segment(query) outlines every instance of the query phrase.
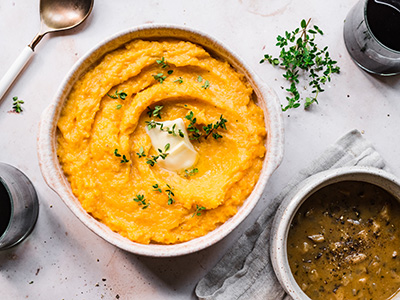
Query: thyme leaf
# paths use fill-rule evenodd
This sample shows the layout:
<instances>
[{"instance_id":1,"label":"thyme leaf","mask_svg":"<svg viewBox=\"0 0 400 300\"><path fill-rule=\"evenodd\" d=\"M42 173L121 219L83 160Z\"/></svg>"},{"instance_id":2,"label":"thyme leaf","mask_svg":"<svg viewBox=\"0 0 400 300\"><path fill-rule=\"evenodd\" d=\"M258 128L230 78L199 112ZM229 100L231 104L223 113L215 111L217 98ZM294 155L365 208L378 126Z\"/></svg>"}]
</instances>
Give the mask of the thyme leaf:
<instances>
[{"instance_id":1,"label":"thyme leaf","mask_svg":"<svg viewBox=\"0 0 400 300\"><path fill-rule=\"evenodd\" d=\"M184 170L185 174L185 177L188 178L189 176L193 176L198 173L199 169L198 171L198 168L194 168L190 170L186 169Z\"/></svg>"},{"instance_id":2,"label":"thyme leaf","mask_svg":"<svg viewBox=\"0 0 400 300\"><path fill-rule=\"evenodd\" d=\"M158 149L157 150L159 153L159 155L152 155L151 158L147 158L147 159L146 163L150 165L150 166L154 166L157 162L158 159L161 158L165 160L165 158L170 154L166 152L169 150L170 146L169 142L168 144L165 145L164 150Z\"/></svg>"},{"instance_id":3,"label":"thyme leaf","mask_svg":"<svg viewBox=\"0 0 400 300\"><path fill-rule=\"evenodd\" d=\"M161 66L162 69L168 68L169 66L164 57L160 58L162 59L156 60L157 64Z\"/></svg>"},{"instance_id":4,"label":"thyme leaf","mask_svg":"<svg viewBox=\"0 0 400 300\"><path fill-rule=\"evenodd\" d=\"M159 117L157 118L161 119L161 111L163 108L163 106L155 106L154 109L152 109L149 107L146 108L148 109L147 113L149 117Z\"/></svg>"},{"instance_id":5,"label":"thyme leaf","mask_svg":"<svg viewBox=\"0 0 400 300\"><path fill-rule=\"evenodd\" d=\"M202 210L206 210L207 209L203 206L200 207L200 206L196 204L196 209L193 215L192 214L192 218L197 215L197 216L201 216L201 212Z\"/></svg>"},{"instance_id":6,"label":"thyme leaf","mask_svg":"<svg viewBox=\"0 0 400 300\"><path fill-rule=\"evenodd\" d=\"M123 92L125 91L118 92L118 89L117 89L114 94L115 95L110 95L108 92L107 95L108 96L113 99L118 99L118 96L121 100L125 100L127 96L127 93Z\"/></svg>"},{"instance_id":7,"label":"thyme leaf","mask_svg":"<svg viewBox=\"0 0 400 300\"><path fill-rule=\"evenodd\" d=\"M144 157L146 157L146 154L145 154L143 146L142 145L139 149L139 152L135 153L137 154L139 158Z\"/></svg>"},{"instance_id":8,"label":"thyme leaf","mask_svg":"<svg viewBox=\"0 0 400 300\"><path fill-rule=\"evenodd\" d=\"M147 203L146 204L146 200L144 196L145 195L139 194L137 194L133 199L133 201L137 202L139 205L143 205L142 209L146 209L150 204L149 202Z\"/></svg>"},{"instance_id":9,"label":"thyme leaf","mask_svg":"<svg viewBox=\"0 0 400 300\"><path fill-rule=\"evenodd\" d=\"M25 103L24 102L23 100L19 100L17 96L14 96L13 99L13 107L12 107L15 112L17 113L21 113L23 110L21 105Z\"/></svg>"}]
</instances>

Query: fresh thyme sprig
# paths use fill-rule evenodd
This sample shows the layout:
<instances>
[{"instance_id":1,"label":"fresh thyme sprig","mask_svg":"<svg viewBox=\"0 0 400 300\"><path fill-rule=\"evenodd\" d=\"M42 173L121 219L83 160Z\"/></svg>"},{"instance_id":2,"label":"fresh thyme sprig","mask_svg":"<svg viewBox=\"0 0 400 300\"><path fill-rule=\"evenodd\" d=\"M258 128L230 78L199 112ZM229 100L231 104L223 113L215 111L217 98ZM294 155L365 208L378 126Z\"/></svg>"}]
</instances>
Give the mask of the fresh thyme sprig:
<instances>
[{"instance_id":1,"label":"fresh thyme sprig","mask_svg":"<svg viewBox=\"0 0 400 300\"><path fill-rule=\"evenodd\" d=\"M210 82L207 80L206 80L202 87L202 88L206 89L210 87Z\"/></svg>"},{"instance_id":2,"label":"fresh thyme sprig","mask_svg":"<svg viewBox=\"0 0 400 300\"><path fill-rule=\"evenodd\" d=\"M226 130L227 129L225 124L228 122L227 120L223 118L223 115L221 115L220 118L221 119L214 124L211 123L206 126L203 126L203 129L206 133L205 140L212 132L212 136L214 137L214 139L222 138L222 135L219 134L214 132L213 131L221 127L222 128Z\"/></svg>"},{"instance_id":3,"label":"fresh thyme sprig","mask_svg":"<svg viewBox=\"0 0 400 300\"><path fill-rule=\"evenodd\" d=\"M201 212L202 210L206 210L207 209L203 206L200 207L200 206L196 204L196 209L193 215L192 214L192 218L197 215L197 216L201 216Z\"/></svg>"},{"instance_id":4,"label":"fresh thyme sprig","mask_svg":"<svg viewBox=\"0 0 400 300\"><path fill-rule=\"evenodd\" d=\"M140 205L143 205L142 209L147 209L145 208L149 207L150 203L148 201L146 204L146 200L144 196L145 195L138 194L132 199Z\"/></svg>"},{"instance_id":5,"label":"fresh thyme sprig","mask_svg":"<svg viewBox=\"0 0 400 300\"><path fill-rule=\"evenodd\" d=\"M210 87L210 83L207 79L202 86L202 88L206 89ZM197 78L197 80L200 84L203 80L202 75L201 77L200 74Z\"/></svg>"},{"instance_id":6,"label":"fresh thyme sprig","mask_svg":"<svg viewBox=\"0 0 400 300\"><path fill-rule=\"evenodd\" d=\"M198 171L198 168L194 168L190 170L185 169L185 171L184 169L185 175L183 175L187 178L189 178L189 176L193 176L198 173L199 169Z\"/></svg>"},{"instance_id":7,"label":"fresh thyme sprig","mask_svg":"<svg viewBox=\"0 0 400 300\"><path fill-rule=\"evenodd\" d=\"M172 192L173 188L168 184L166 184L167 188L165 191L167 193L168 199L168 205L175 203L175 199L173 198L171 198L175 196L176 195ZM162 193L162 190L158 184L155 184L151 186L155 189L152 191L158 191L156 192Z\"/></svg>"},{"instance_id":8,"label":"fresh thyme sprig","mask_svg":"<svg viewBox=\"0 0 400 300\"><path fill-rule=\"evenodd\" d=\"M144 157L146 157L146 154L145 154L143 146L142 145L139 149L139 150L140 151L135 153L137 154L139 158Z\"/></svg>"},{"instance_id":9,"label":"fresh thyme sprig","mask_svg":"<svg viewBox=\"0 0 400 300\"><path fill-rule=\"evenodd\" d=\"M118 89L116 90L114 95L111 95L107 93L107 97L108 96L113 99L118 99L118 96L121 100L125 100L127 96L127 93L123 92L125 91L118 92Z\"/></svg>"},{"instance_id":10,"label":"fresh thyme sprig","mask_svg":"<svg viewBox=\"0 0 400 300\"><path fill-rule=\"evenodd\" d=\"M161 66L162 69L168 68L169 66L167 62L163 56L161 59L156 60L157 64Z\"/></svg>"},{"instance_id":11,"label":"fresh thyme sprig","mask_svg":"<svg viewBox=\"0 0 400 300\"><path fill-rule=\"evenodd\" d=\"M161 111L163 108L163 106L155 106L154 109L152 109L149 107L146 108L148 109L147 113L149 117L159 117L157 118L161 119Z\"/></svg>"},{"instance_id":12,"label":"fresh thyme sprig","mask_svg":"<svg viewBox=\"0 0 400 300\"><path fill-rule=\"evenodd\" d=\"M159 191L157 192L162 193L162 189L160 188L158 184L155 184L151 186L155 189L152 191Z\"/></svg>"},{"instance_id":13,"label":"fresh thyme sprig","mask_svg":"<svg viewBox=\"0 0 400 300\"><path fill-rule=\"evenodd\" d=\"M283 77L290 82L290 87L286 89L291 95L286 97L288 103L286 107L282 107L283 112L291 108L296 108L300 106L300 94L297 88L299 81L300 70L308 74L309 80L309 86L311 86L313 95L305 98L304 107L307 108L313 103L318 103L317 98L319 94L325 90L320 86L331 80L331 74L339 73L340 69L337 65L336 61L332 60L328 51L328 47L320 49L315 42L315 38L317 34L323 35L322 30L314 24L313 29L309 28L311 18L307 22L303 19L300 24L300 27L291 32L286 31L283 37L278 34L276 46L282 48L278 59L266 53L260 63L267 61L274 66L280 65L286 71Z\"/></svg>"},{"instance_id":14,"label":"fresh thyme sprig","mask_svg":"<svg viewBox=\"0 0 400 300\"><path fill-rule=\"evenodd\" d=\"M154 79L160 82L161 84L166 80L167 76L172 74L173 72L173 70L171 69L167 71L167 75L164 75L164 73L159 73L155 75L153 75ZM165 58L163 56L161 59L157 59L156 62L157 64L161 66L162 69L165 69L170 67L167 62Z\"/></svg>"},{"instance_id":15,"label":"fresh thyme sprig","mask_svg":"<svg viewBox=\"0 0 400 300\"><path fill-rule=\"evenodd\" d=\"M176 82L180 84L184 83L183 82L183 78L180 76L179 75L178 79L177 79L173 82Z\"/></svg>"},{"instance_id":16,"label":"fresh thyme sprig","mask_svg":"<svg viewBox=\"0 0 400 300\"><path fill-rule=\"evenodd\" d=\"M119 162L124 163L128 163L129 161L126 157L126 155L122 155L118 153L118 149L115 149L114 151L114 155L117 157L122 157L121 161Z\"/></svg>"},{"instance_id":17,"label":"fresh thyme sprig","mask_svg":"<svg viewBox=\"0 0 400 300\"><path fill-rule=\"evenodd\" d=\"M219 120L215 124L211 123L207 125L202 127L204 133L200 131L200 129L195 126L197 120L194 116L194 114L191 110L188 115L185 116L186 119L190 121L189 126L188 124L187 130L192 133L191 140L199 140L203 135L205 139L209 138L207 137L212 134L213 138L217 140L218 139L224 137L218 133L214 132L215 129L221 128L226 130L227 129L225 124L229 121L228 120L223 118L223 115L221 115Z\"/></svg>"},{"instance_id":18,"label":"fresh thyme sprig","mask_svg":"<svg viewBox=\"0 0 400 300\"><path fill-rule=\"evenodd\" d=\"M202 135L200 131L195 125L197 121L197 118L194 117L194 114L191 110L188 115L185 116L186 119L190 121L189 126L188 124L187 130L192 133L191 140L198 140L201 136Z\"/></svg>"},{"instance_id":19,"label":"fresh thyme sprig","mask_svg":"<svg viewBox=\"0 0 400 300\"><path fill-rule=\"evenodd\" d=\"M158 159L161 158L164 160L170 154L166 152L169 150L170 146L169 142L168 144L165 145L164 150L164 151L160 149L157 149L160 154L158 155L152 155L151 158L147 158L147 159L146 163L150 165L150 166L154 166L157 162Z\"/></svg>"},{"instance_id":20,"label":"fresh thyme sprig","mask_svg":"<svg viewBox=\"0 0 400 300\"><path fill-rule=\"evenodd\" d=\"M162 73L157 73L159 74L153 75L154 79L158 81L162 84L167 77L167 76Z\"/></svg>"},{"instance_id":21,"label":"fresh thyme sprig","mask_svg":"<svg viewBox=\"0 0 400 300\"><path fill-rule=\"evenodd\" d=\"M172 197L173 196L175 196L173 192L172 193L173 188L171 188L171 186L167 184L165 185L169 188L164 191L167 193L168 197L168 205L170 205L176 202L175 201Z\"/></svg>"},{"instance_id":22,"label":"fresh thyme sprig","mask_svg":"<svg viewBox=\"0 0 400 300\"><path fill-rule=\"evenodd\" d=\"M24 102L23 100L19 100L17 96L14 96L13 99L13 110L17 113L21 113L23 110L21 105L25 103Z\"/></svg>"},{"instance_id":23,"label":"fresh thyme sprig","mask_svg":"<svg viewBox=\"0 0 400 300\"><path fill-rule=\"evenodd\" d=\"M156 128L158 125L160 128L160 130L168 133L174 136L178 136L178 135L183 138L184 136L184 134L182 130L176 128L176 124L172 124L174 125L170 128L171 127L164 127L164 124L153 120L149 121L145 121L145 122L147 125L148 130L150 130Z\"/></svg>"}]
</instances>

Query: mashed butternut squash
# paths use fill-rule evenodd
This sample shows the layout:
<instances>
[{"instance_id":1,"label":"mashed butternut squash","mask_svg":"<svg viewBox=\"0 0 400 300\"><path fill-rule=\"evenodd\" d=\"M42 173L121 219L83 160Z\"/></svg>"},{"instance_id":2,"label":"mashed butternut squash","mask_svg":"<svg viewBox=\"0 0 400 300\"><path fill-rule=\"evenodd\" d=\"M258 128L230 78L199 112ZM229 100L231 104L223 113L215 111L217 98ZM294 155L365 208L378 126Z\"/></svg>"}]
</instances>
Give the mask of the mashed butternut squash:
<instances>
[{"instance_id":1,"label":"mashed butternut squash","mask_svg":"<svg viewBox=\"0 0 400 300\"><path fill-rule=\"evenodd\" d=\"M133 241L146 244L150 243L171 244L183 242L205 235L232 217L250 193L258 180L266 150L264 146L266 134L263 112L253 101L253 92L248 82L226 62L214 58L201 47L189 42L174 40L149 41L135 40L108 54L76 82L62 110L58 125L57 139L58 143L57 153L63 170L69 181L73 192L88 213L117 232ZM200 156L193 169L174 172L163 169L156 162L153 166L147 161L161 153L152 147L151 141L145 129L150 121L165 121L182 118L188 127L191 121L186 117L192 112L196 122L194 126L203 134L199 139L190 141ZM203 126L217 122L221 116L227 120L226 127L215 130L222 138L205 137ZM161 106L160 117L147 113Z\"/></svg>"}]
</instances>

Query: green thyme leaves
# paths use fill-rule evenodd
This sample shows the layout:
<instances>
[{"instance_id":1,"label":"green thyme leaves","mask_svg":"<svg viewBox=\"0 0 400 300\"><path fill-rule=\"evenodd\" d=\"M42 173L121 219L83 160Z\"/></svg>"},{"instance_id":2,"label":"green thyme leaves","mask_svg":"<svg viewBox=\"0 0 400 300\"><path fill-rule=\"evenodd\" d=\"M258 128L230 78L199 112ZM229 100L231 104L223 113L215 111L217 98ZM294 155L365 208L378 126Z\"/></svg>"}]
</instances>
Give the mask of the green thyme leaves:
<instances>
[{"instance_id":1,"label":"green thyme leaves","mask_svg":"<svg viewBox=\"0 0 400 300\"><path fill-rule=\"evenodd\" d=\"M206 79L204 83L201 87L204 89L206 89L210 87L210 82L207 80ZM197 78L197 81L200 83L204 82L203 81L203 77L199 75Z\"/></svg>"},{"instance_id":2,"label":"green thyme leaves","mask_svg":"<svg viewBox=\"0 0 400 300\"><path fill-rule=\"evenodd\" d=\"M157 58L156 63L161 66L162 69L168 68L169 66L164 57L160 58L162 59L158 59Z\"/></svg>"},{"instance_id":3,"label":"green thyme leaves","mask_svg":"<svg viewBox=\"0 0 400 300\"><path fill-rule=\"evenodd\" d=\"M143 205L142 208L143 209L145 209L149 207L150 203L148 202L146 202L145 196L142 194L137 194L133 199L133 201L137 202L139 205Z\"/></svg>"},{"instance_id":4,"label":"green thyme leaves","mask_svg":"<svg viewBox=\"0 0 400 300\"><path fill-rule=\"evenodd\" d=\"M154 109L152 109L149 107L146 108L148 109L147 113L150 118L152 117L156 117L160 119L161 119L161 111L163 108L163 106L155 106Z\"/></svg>"},{"instance_id":5,"label":"green thyme leaves","mask_svg":"<svg viewBox=\"0 0 400 300\"><path fill-rule=\"evenodd\" d=\"M195 125L197 121L197 119L198 118L194 117L194 113L191 110L188 115L185 116L186 119L190 121L190 122L187 128L188 132L192 134L191 135L190 139L193 140L198 140L201 136L202 135L200 131Z\"/></svg>"},{"instance_id":6,"label":"green thyme leaves","mask_svg":"<svg viewBox=\"0 0 400 300\"><path fill-rule=\"evenodd\" d=\"M146 157L146 154L145 154L143 146L142 145L139 149L139 150L140 151L135 153L137 154L139 158L144 157Z\"/></svg>"},{"instance_id":7,"label":"green thyme leaves","mask_svg":"<svg viewBox=\"0 0 400 300\"><path fill-rule=\"evenodd\" d=\"M188 115L185 116L186 119L190 121L189 126L188 124L187 129L191 134L190 140L199 140L203 135L206 140L211 134L215 140L223 137L222 135L214 131L220 128L226 130L226 124L228 120L224 118L222 114L217 122L208 124L204 126L202 126L201 131L196 125L197 119L192 111L190 111Z\"/></svg>"},{"instance_id":8,"label":"green thyme leaves","mask_svg":"<svg viewBox=\"0 0 400 300\"><path fill-rule=\"evenodd\" d=\"M203 126L203 129L206 133L205 139L207 139L208 136L212 134L212 135L214 139L222 138L222 135L219 134L213 131L219 128L225 129L226 131L226 126L227 120L223 118L223 117L221 114L220 118L221 119L213 124L212 123L207 125L208 126Z\"/></svg>"},{"instance_id":9,"label":"green thyme leaves","mask_svg":"<svg viewBox=\"0 0 400 300\"><path fill-rule=\"evenodd\" d=\"M185 174L184 176L187 178L189 178L189 176L193 176L199 172L198 168L194 168L190 170L186 169L184 170Z\"/></svg>"},{"instance_id":10,"label":"green thyme leaves","mask_svg":"<svg viewBox=\"0 0 400 300\"><path fill-rule=\"evenodd\" d=\"M173 188L168 184L166 184L166 186L165 193L166 193L168 197L168 201L167 204L170 205L174 203L175 203L175 199L173 198L175 195L173 191ZM152 186L154 191L161 193L162 193L162 190L159 184L155 184L153 185Z\"/></svg>"},{"instance_id":11,"label":"green thyme leaves","mask_svg":"<svg viewBox=\"0 0 400 300\"><path fill-rule=\"evenodd\" d=\"M156 184L152 185L152 186L154 190L152 191L159 191L157 192L162 193L162 189L160 188L158 184Z\"/></svg>"},{"instance_id":12,"label":"green thyme leaves","mask_svg":"<svg viewBox=\"0 0 400 300\"><path fill-rule=\"evenodd\" d=\"M13 107L12 107L15 112L17 113L21 113L23 110L21 105L25 103L24 102L23 100L19 100L17 96L14 96L13 99Z\"/></svg>"},{"instance_id":13,"label":"green thyme leaves","mask_svg":"<svg viewBox=\"0 0 400 300\"><path fill-rule=\"evenodd\" d=\"M205 210L207 209L203 206L200 206L196 204L196 209L192 216L192 218L195 216L201 216L201 212L204 210Z\"/></svg>"},{"instance_id":14,"label":"green thyme leaves","mask_svg":"<svg viewBox=\"0 0 400 300\"><path fill-rule=\"evenodd\" d=\"M152 75L154 79L162 84L166 79L168 75L170 75L174 72L171 68L170 70L168 70L166 75L165 76L163 72L161 72L155 75ZM161 68L161 69L165 69L170 68L170 67L165 58L163 56L161 59L157 59L156 62Z\"/></svg>"},{"instance_id":15,"label":"green thyme leaves","mask_svg":"<svg viewBox=\"0 0 400 300\"><path fill-rule=\"evenodd\" d=\"M165 190L166 194L167 192L168 200L168 205L170 205L174 203L176 201L171 197L174 196L175 196L173 192L172 193L173 188L169 187L171 186L167 184L166 185L168 189Z\"/></svg>"},{"instance_id":16,"label":"green thyme leaves","mask_svg":"<svg viewBox=\"0 0 400 300\"><path fill-rule=\"evenodd\" d=\"M153 120L149 121L145 121L146 124L149 131L150 130L155 128L158 126L161 131L166 132L174 136L178 136L179 135L182 139L184 136L184 134L182 130L178 128L177 130L177 125L175 124L174 123L172 127L164 127L164 124L160 122L157 122Z\"/></svg>"},{"instance_id":17,"label":"green thyme leaves","mask_svg":"<svg viewBox=\"0 0 400 300\"><path fill-rule=\"evenodd\" d=\"M202 87L202 88L206 89L210 87L210 84L208 80L206 80Z\"/></svg>"},{"instance_id":18,"label":"green thyme leaves","mask_svg":"<svg viewBox=\"0 0 400 300\"><path fill-rule=\"evenodd\" d=\"M119 157L117 158L122 158L120 162L123 163L128 163L129 161L126 157L126 155L122 155L118 153L118 149L115 149L114 152L114 156Z\"/></svg>"},{"instance_id":19,"label":"green thyme leaves","mask_svg":"<svg viewBox=\"0 0 400 300\"><path fill-rule=\"evenodd\" d=\"M159 74L153 75L154 79L162 84L165 80L168 77L162 73L157 73Z\"/></svg>"},{"instance_id":20,"label":"green thyme leaves","mask_svg":"<svg viewBox=\"0 0 400 300\"><path fill-rule=\"evenodd\" d=\"M314 103L318 103L317 98L319 94L324 91L322 87L325 83L331 81L331 75L340 72L340 68L336 65L336 61L332 60L328 51L328 47L319 48L315 42L316 35L323 35L322 30L314 24L313 28L309 28L311 18L307 22L303 19L300 24L300 27L291 32L286 31L283 36L278 35L276 46L281 49L279 58L274 58L269 54L265 54L260 63L268 62L274 66L281 66L285 71L283 77L290 83L290 87L285 90L291 94L286 97L288 103L284 108L282 105L282 110L285 111L291 108L296 108L300 106L300 94L297 87L300 75L304 74L308 74L308 85L312 88L311 95L304 100L304 107L307 108Z\"/></svg>"},{"instance_id":21,"label":"green thyme leaves","mask_svg":"<svg viewBox=\"0 0 400 300\"><path fill-rule=\"evenodd\" d=\"M150 166L154 166L157 162L158 159L160 158L165 160L165 159L168 155L167 151L169 150L170 146L169 142L168 144L165 145L164 150L158 149L157 150L159 154L157 155L151 155L151 158L147 158L147 159L146 163L150 165Z\"/></svg>"},{"instance_id":22,"label":"green thyme leaves","mask_svg":"<svg viewBox=\"0 0 400 300\"><path fill-rule=\"evenodd\" d=\"M125 91L118 92L118 89L117 89L114 94L115 95L111 95L107 93L107 97L108 96L113 99L117 99L120 98L121 100L125 100L127 96L127 93L123 92Z\"/></svg>"},{"instance_id":23,"label":"green thyme leaves","mask_svg":"<svg viewBox=\"0 0 400 300\"><path fill-rule=\"evenodd\" d=\"M183 82L183 78L180 76L179 75L178 79L177 79L173 82L176 82L180 84L184 83Z\"/></svg>"}]
</instances>

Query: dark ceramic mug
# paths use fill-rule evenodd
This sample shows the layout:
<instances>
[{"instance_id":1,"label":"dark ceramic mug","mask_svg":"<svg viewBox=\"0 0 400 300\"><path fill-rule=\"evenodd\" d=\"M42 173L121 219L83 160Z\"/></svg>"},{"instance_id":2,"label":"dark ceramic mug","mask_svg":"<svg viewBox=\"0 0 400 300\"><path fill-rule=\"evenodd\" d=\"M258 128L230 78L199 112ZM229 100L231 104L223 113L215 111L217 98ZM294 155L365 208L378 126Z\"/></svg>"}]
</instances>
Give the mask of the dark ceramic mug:
<instances>
[{"instance_id":1,"label":"dark ceramic mug","mask_svg":"<svg viewBox=\"0 0 400 300\"><path fill-rule=\"evenodd\" d=\"M28 177L18 169L10 165L0 162L0 250L7 249L17 244L26 238L31 232L35 226L38 215L39 205L37 195L34 187Z\"/></svg>"}]
</instances>

